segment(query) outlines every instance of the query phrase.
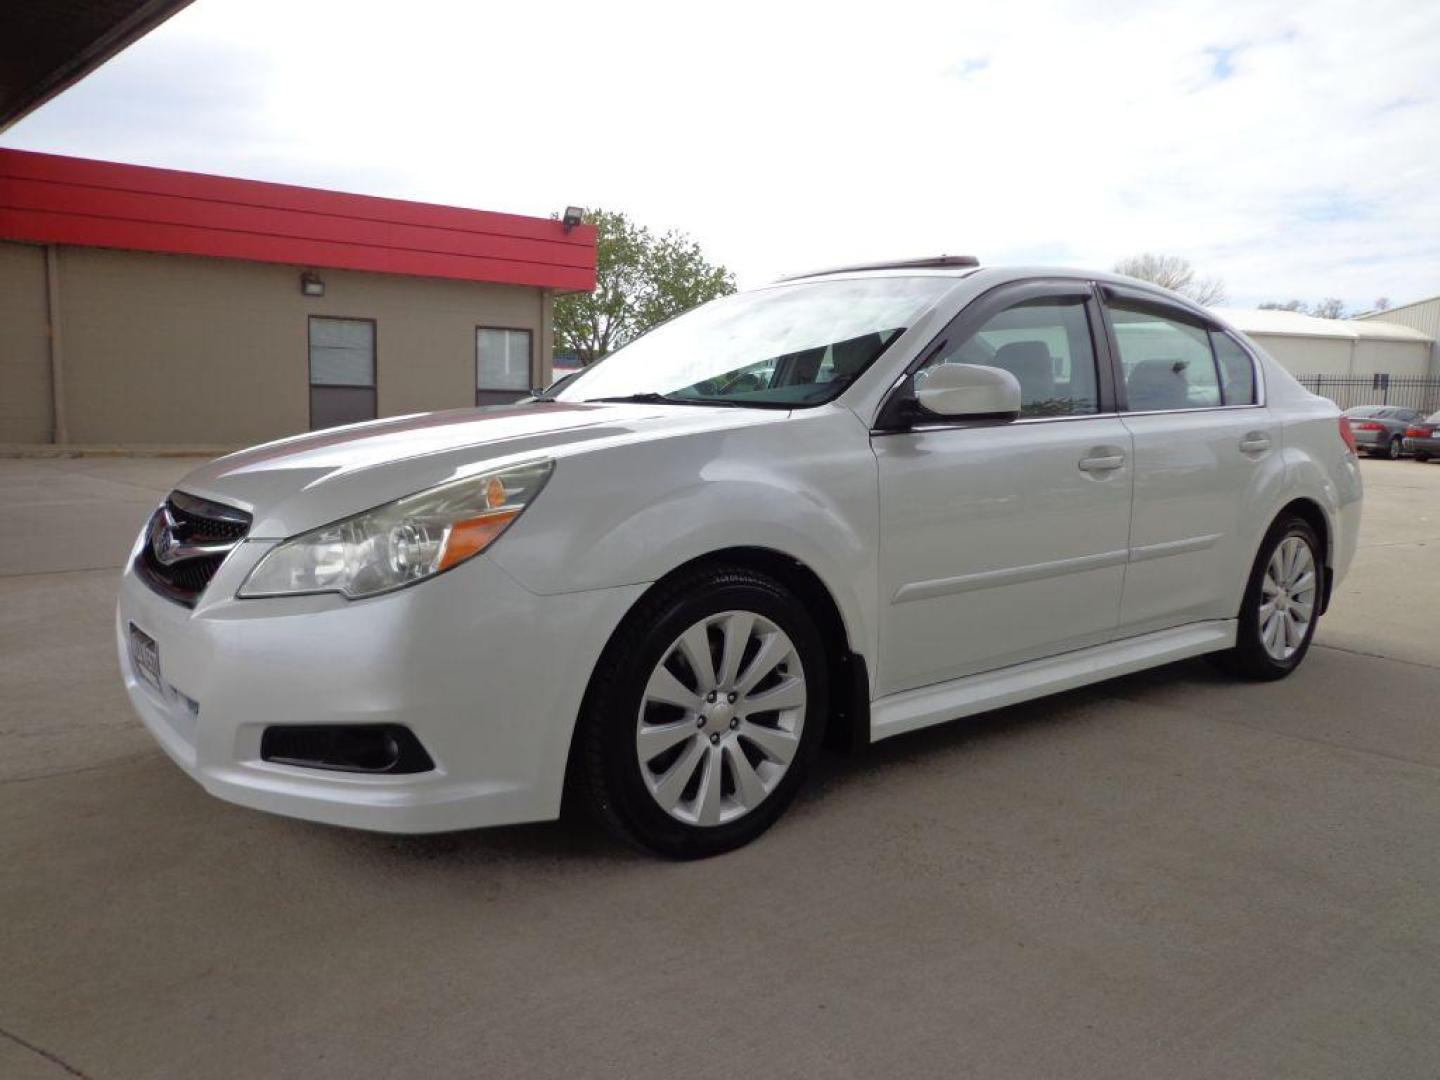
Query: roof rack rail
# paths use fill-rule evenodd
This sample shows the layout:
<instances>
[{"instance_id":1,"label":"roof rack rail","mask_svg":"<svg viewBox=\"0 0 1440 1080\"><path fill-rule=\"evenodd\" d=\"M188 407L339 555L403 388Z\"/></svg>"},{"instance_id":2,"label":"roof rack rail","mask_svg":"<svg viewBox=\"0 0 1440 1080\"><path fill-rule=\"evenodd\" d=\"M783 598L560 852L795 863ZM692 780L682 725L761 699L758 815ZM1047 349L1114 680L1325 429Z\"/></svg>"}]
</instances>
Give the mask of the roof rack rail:
<instances>
[{"instance_id":1,"label":"roof rack rail","mask_svg":"<svg viewBox=\"0 0 1440 1080\"><path fill-rule=\"evenodd\" d=\"M780 282L791 281L805 278L845 273L878 270L962 268L977 268L980 264L977 257L969 255L940 255L904 260L890 260L846 265L791 275L775 279Z\"/></svg>"}]
</instances>

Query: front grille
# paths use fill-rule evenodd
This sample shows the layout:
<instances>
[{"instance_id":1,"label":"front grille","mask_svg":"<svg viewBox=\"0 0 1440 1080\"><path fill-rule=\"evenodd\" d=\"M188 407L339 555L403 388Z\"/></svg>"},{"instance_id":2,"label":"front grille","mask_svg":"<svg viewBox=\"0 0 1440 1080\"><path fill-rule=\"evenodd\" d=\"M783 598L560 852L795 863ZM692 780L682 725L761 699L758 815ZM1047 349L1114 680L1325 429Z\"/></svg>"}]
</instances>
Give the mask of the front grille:
<instances>
[{"instance_id":1,"label":"front grille","mask_svg":"<svg viewBox=\"0 0 1440 1080\"><path fill-rule=\"evenodd\" d=\"M244 539L251 525L251 515L241 510L176 491L155 514L147 527L146 539L134 562L137 575L151 588L162 596L188 607L193 607L232 549Z\"/></svg>"},{"instance_id":2,"label":"front grille","mask_svg":"<svg viewBox=\"0 0 1440 1080\"><path fill-rule=\"evenodd\" d=\"M238 510L199 500L181 493L175 493L166 501L179 528L190 531L182 537L199 542L239 541L245 537L250 527L250 515ZM229 516L222 518L212 515L221 510ZM201 512L209 510L212 516L207 516Z\"/></svg>"}]
</instances>

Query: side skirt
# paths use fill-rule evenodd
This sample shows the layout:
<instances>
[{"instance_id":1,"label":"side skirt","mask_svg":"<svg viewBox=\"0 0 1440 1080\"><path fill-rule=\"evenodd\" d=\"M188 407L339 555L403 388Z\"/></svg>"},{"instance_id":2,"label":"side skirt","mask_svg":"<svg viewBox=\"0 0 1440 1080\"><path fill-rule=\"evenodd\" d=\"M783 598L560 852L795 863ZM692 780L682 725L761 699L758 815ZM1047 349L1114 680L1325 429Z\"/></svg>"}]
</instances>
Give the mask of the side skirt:
<instances>
[{"instance_id":1,"label":"side skirt","mask_svg":"<svg viewBox=\"0 0 1440 1080\"><path fill-rule=\"evenodd\" d=\"M1237 632L1237 620L1212 620L1164 630L883 697L871 703L871 742L913 730L1124 675L1163 664L1233 647Z\"/></svg>"}]
</instances>

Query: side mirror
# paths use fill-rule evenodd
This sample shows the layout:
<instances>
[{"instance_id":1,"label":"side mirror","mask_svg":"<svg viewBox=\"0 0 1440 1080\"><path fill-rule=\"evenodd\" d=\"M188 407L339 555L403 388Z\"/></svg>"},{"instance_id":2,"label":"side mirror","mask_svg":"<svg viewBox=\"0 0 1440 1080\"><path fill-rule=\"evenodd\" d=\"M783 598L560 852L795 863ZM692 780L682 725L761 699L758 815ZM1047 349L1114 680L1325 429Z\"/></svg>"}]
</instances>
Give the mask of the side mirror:
<instances>
[{"instance_id":1,"label":"side mirror","mask_svg":"<svg viewBox=\"0 0 1440 1080\"><path fill-rule=\"evenodd\" d=\"M1019 417L1023 397L1020 385L1013 373L997 367L968 364L940 364L917 373L914 379L915 402L928 413L951 419L993 420L1008 421Z\"/></svg>"}]
</instances>

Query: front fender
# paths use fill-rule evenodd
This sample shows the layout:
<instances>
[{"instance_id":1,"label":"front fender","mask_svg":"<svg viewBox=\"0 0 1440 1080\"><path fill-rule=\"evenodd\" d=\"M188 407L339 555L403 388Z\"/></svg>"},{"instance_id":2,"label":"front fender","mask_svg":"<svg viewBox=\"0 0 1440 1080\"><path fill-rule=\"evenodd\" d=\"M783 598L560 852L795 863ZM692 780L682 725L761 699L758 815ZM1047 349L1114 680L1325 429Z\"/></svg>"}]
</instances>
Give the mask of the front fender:
<instances>
[{"instance_id":1,"label":"front fender","mask_svg":"<svg viewBox=\"0 0 1440 1080\"><path fill-rule=\"evenodd\" d=\"M775 421L719 431L688 432L662 439L610 445L560 460L544 493L492 550L492 557L527 589L547 595L653 582L686 562L730 547L766 548L805 563L827 586L839 609L853 650L873 657L878 513L877 467L864 426L847 410L827 407L775 417Z\"/></svg>"}]
</instances>

